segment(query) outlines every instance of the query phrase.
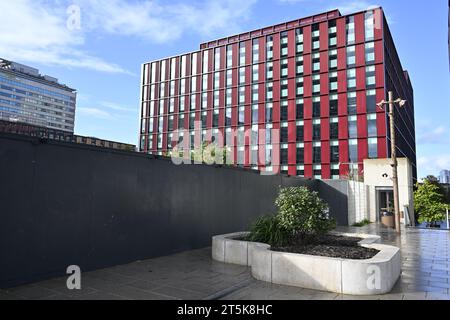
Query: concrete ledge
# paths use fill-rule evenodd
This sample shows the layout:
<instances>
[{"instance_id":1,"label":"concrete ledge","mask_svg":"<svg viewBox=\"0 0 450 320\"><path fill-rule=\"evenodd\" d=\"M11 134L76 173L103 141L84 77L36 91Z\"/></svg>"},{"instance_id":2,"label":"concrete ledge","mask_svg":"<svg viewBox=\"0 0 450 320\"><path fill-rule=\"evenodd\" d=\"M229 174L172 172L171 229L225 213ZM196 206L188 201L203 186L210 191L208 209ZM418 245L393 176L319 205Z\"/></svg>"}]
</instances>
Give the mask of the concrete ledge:
<instances>
[{"instance_id":1,"label":"concrete ledge","mask_svg":"<svg viewBox=\"0 0 450 320\"><path fill-rule=\"evenodd\" d=\"M356 260L297 254L271 251L268 244L249 242L235 239L245 236L248 232L241 232L213 237L212 256L214 260L229 263L250 266L253 277L258 280L279 284L352 295L376 295L390 292L401 274L401 258L399 248L380 244L380 237L375 235L331 232L336 235L362 238L359 245L381 251L371 259L361 260Z\"/></svg>"}]
</instances>

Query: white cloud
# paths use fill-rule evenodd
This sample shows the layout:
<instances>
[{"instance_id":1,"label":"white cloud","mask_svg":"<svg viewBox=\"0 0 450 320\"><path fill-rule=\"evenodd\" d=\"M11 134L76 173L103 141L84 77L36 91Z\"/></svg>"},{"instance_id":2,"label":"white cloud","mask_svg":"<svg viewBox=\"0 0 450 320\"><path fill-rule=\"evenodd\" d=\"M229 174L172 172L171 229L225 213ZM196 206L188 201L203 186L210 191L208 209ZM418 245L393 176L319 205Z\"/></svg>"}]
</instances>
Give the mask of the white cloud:
<instances>
[{"instance_id":1,"label":"white cloud","mask_svg":"<svg viewBox=\"0 0 450 320\"><path fill-rule=\"evenodd\" d=\"M104 101L100 103L100 105L106 108L116 111L131 112L135 112L136 110L136 108L133 109L120 104L114 102Z\"/></svg>"},{"instance_id":2,"label":"white cloud","mask_svg":"<svg viewBox=\"0 0 450 320\"><path fill-rule=\"evenodd\" d=\"M0 5L2 16L0 26L0 57L20 62L28 62L93 70L110 73L130 73L122 67L89 53L85 48L86 38L93 34L97 36L109 35L130 36L147 41L160 43L171 42L189 33L198 34L202 36L211 36L219 32L223 34L238 31L240 22L248 17L252 6L257 0L203 0L198 3L181 4L172 2L109 0L74 0L73 2L57 0L23 0L5 1L1 0ZM81 16L80 30L70 30L67 26L68 15L67 8L73 4L79 5Z\"/></svg>"},{"instance_id":3,"label":"white cloud","mask_svg":"<svg viewBox=\"0 0 450 320\"><path fill-rule=\"evenodd\" d=\"M441 170L446 170L450 169L450 153L445 153L447 154L442 154L426 156L419 157L417 160L417 164L419 171L419 178L424 178L422 177L427 175L432 174L438 175ZM423 173L421 177L420 173Z\"/></svg>"},{"instance_id":4,"label":"white cloud","mask_svg":"<svg viewBox=\"0 0 450 320\"><path fill-rule=\"evenodd\" d=\"M374 4L367 1L347 1L339 3L338 3L333 7L329 9L333 9L338 8L343 15L352 13L360 11L367 10L379 7L379 6Z\"/></svg>"},{"instance_id":5,"label":"white cloud","mask_svg":"<svg viewBox=\"0 0 450 320\"><path fill-rule=\"evenodd\" d=\"M186 33L195 33L204 36L210 36L218 32L225 34L239 30L239 25L243 19L247 19L253 5L258 0L204 0L197 3L191 2L185 4L170 2L146 1L133 2L122 0L79 0L75 2L80 6L83 18L82 28L101 30L106 33L131 36L159 43L176 40Z\"/></svg>"},{"instance_id":6,"label":"white cloud","mask_svg":"<svg viewBox=\"0 0 450 320\"><path fill-rule=\"evenodd\" d=\"M77 113L83 115L97 118L101 119L108 120L112 119L113 117L110 113L104 110L98 108L86 107L78 107L77 109Z\"/></svg>"},{"instance_id":7,"label":"white cloud","mask_svg":"<svg viewBox=\"0 0 450 320\"><path fill-rule=\"evenodd\" d=\"M445 126L441 125L437 126L429 125L418 125L418 132L417 137L418 135L417 143L426 145L433 144L440 144L446 145L450 144L450 129Z\"/></svg>"},{"instance_id":8,"label":"white cloud","mask_svg":"<svg viewBox=\"0 0 450 320\"><path fill-rule=\"evenodd\" d=\"M0 10L2 16L0 26L0 57L21 62L30 62L61 66L83 68L112 73L127 73L127 71L115 64L107 62L100 58L91 55L81 49L84 43L84 37L81 33L70 31L66 26L66 16L65 7L52 6L48 1L14 0L16 1L0 1Z\"/></svg>"}]
</instances>

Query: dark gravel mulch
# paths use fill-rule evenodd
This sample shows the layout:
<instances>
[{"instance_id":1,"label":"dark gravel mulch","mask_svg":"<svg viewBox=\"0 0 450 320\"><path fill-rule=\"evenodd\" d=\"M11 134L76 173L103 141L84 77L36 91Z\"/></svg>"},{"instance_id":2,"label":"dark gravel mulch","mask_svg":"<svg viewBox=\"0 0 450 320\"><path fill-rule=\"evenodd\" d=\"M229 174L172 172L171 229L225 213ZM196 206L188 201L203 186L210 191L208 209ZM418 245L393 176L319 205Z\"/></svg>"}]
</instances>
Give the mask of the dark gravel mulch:
<instances>
[{"instance_id":1,"label":"dark gravel mulch","mask_svg":"<svg viewBox=\"0 0 450 320\"><path fill-rule=\"evenodd\" d=\"M322 256L338 258L353 259L361 260L366 259L370 259L380 251L375 249L367 248L359 246L358 242L362 240L361 238L338 236L330 235L326 235L318 238L307 243L303 241L299 240L294 241L291 245L284 247L272 247L271 250L276 251Z\"/></svg>"}]
</instances>

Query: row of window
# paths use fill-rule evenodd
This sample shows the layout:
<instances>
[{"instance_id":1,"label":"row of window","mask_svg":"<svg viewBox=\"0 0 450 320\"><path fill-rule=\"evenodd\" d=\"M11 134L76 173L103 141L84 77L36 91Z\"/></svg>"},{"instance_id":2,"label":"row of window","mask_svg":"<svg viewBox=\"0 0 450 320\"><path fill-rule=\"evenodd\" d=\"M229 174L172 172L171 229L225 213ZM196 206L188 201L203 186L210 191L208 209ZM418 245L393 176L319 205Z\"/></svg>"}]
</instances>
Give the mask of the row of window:
<instances>
[{"instance_id":1,"label":"row of window","mask_svg":"<svg viewBox=\"0 0 450 320\"><path fill-rule=\"evenodd\" d=\"M200 54L202 57L202 69L203 73L210 72L209 67L209 49L200 52L196 52L192 53L190 59L192 75L197 74L197 65ZM374 40L374 13L371 11L365 13L365 42ZM347 45L353 45L355 42L355 27L354 16L349 16L346 22L346 41ZM320 31L319 24L312 25L311 43L313 51L320 49ZM329 47L334 47L337 43L337 32L335 19L328 22ZM304 46L303 29L298 27L295 31L296 54L303 53ZM280 52L282 58L288 56L288 35L286 31L280 34ZM144 65L144 73L145 79L148 79L149 68L151 70L151 83L155 83L157 79L157 62L154 62L149 65ZM252 63L258 63L260 55L260 40L257 38L252 40ZM274 47L273 40L273 34L266 36L266 60L273 60L273 51ZM239 42L239 65L242 66L251 62L246 60L246 42ZM226 67L231 68L233 60L233 52L232 45L226 46ZM161 60L160 77L160 81L164 81L169 80L166 73L168 60ZM181 56L180 71L181 78L186 77L187 63L188 55ZM214 70L219 70L221 58L220 48L214 48ZM170 78L175 80L176 74L176 58L170 59Z\"/></svg>"}]
</instances>

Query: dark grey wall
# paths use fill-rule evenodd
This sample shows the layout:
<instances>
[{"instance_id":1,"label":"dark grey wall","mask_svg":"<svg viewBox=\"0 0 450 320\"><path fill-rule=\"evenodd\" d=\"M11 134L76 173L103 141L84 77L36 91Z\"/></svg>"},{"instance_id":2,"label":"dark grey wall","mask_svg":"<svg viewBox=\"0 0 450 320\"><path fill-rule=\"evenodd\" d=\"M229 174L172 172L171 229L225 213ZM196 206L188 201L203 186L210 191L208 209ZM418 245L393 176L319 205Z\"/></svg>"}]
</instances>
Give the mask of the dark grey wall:
<instances>
[{"instance_id":1,"label":"dark grey wall","mask_svg":"<svg viewBox=\"0 0 450 320\"><path fill-rule=\"evenodd\" d=\"M111 150L54 141L41 141L36 138L0 135L0 287L8 287L64 274L68 265L77 264L84 271L177 252L210 245L212 235L245 230L256 217L275 212L274 202L279 186L304 185L320 192L321 196L329 202L332 214L340 224L346 224L347 210L336 191L319 181L279 176L262 176L255 172L232 168L219 168L203 165L189 165L175 166L170 160L158 159L148 155Z\"/></svg>"}]
</instances>

